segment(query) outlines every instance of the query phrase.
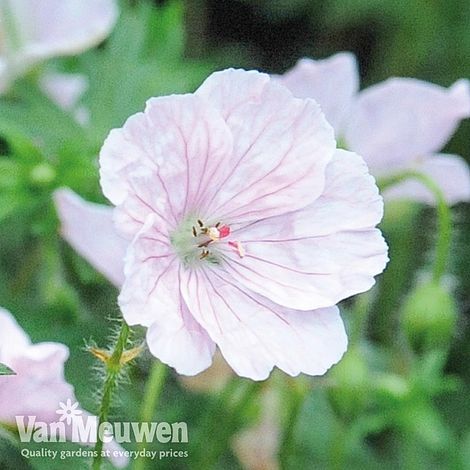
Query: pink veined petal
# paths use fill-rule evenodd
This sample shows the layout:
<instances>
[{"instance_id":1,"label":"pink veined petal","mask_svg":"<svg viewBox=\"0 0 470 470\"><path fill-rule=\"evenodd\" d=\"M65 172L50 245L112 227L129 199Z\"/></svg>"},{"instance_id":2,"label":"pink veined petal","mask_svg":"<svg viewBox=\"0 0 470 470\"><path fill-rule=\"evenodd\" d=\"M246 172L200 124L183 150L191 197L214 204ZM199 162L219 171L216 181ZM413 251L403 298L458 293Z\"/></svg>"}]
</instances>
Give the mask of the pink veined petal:
<instances>
[{"instance_id":1,"label":"pink veined petal","mask_svg":"<svg viewBox=\"0 0 470 470\"><path fill-rule=\"evenodd\" d=\"M306 58L299 60L295 66L282 75L276 78L298 98L312 98L318 102L328 121L334 128L337 136L341 134L345 117L359 88L359 76L357 62L353 53L342 52L322 60L314 60Z\"/></svg>"},{"instance_id":2,"label":"pink veined petal","mask_svg":"<svg viewBox=\"0 0 470 470\"><path fill-rule=\"evenodd\" d=\"M312 100L295 99L286 88L258 73L248 73L242 70L227 70L210 76L197 92L211 101L222 113L233 136L234 147L230 161L225 163L229 171L226 178L214 177L214 183L218 188L217 194L210 201L206 198L201 199L207 213L229 224L232 220L241 223L281 214L304 207L320 195L324 185L324 169L332 157L336 145L332 129L326 121L317 104ZM234 97L230 95L240 90L244 95ZM235 85L239 79L240 86ZM251 80L252 87L248 86Z\"/></svg>"},{"instance_id":3,"label":"pink veined petal","mask_svg":"<svg viewBox=\"0 0 470 470\"><path fill-rule=\"evenodd\" d=\"M129 189L127 178L129 171L128 167L136 161L142 160L147 163L150 167L155 169L155 166L148 155L150 151L151 144L148 140L148 133L147 124L143 113L138 113L128 118L126 122L122 128L111 130L104 143L101 149L99 158L100 168L100 183L104 194L115 206L123 203L126 198Z\"/></svg>"},{"instance_id":4,"label":"pink veined petal","mask_svg":"<svg viewBox=\"0 0 470 470\"><path fill-rule=\"evenodd\" d=\"M171 203L169 197L171 185L166 184L154 169L152 170L145 166L139 166L136 162L126 167L127 176L126 176L129 189L128 195L121 205L115 208L113 216L114 221L120 233L131 239L137 234L144 224L146 219L150 214L155 220L155 227L162 235L166 236L175 229L179 221Z\"/></svg>"},{"instance_id":5,"label":"pink veined petal","mask_svg":"<svg viewBox=\"0 0 470 470\"><path fill-rule=\"evenodd\" d=\"M269 75L252 70L248 71L230 68L225 70L216 72L210 75L202 84L195 93L205 99L218 109L226 121L234 112L236 112L245 105L259 103L265 87L269 83L270 79Z\"/></svg>"},{"instance_id":6,"label":"pink veined petal","mask_svg":"<svg viewBox=\"0 0 470 470\"><path fill-rule=\"evenodd\" d=\"M177 312L172 312L173 315L178 317L178 322L166 322L165 318L161 318L150 326L147 333L147 342L150 352L156 357L166 364L172 367L180 374L190 376L196 375L209 367L212 363L212 358L215 351L215 344L206 332L193 317L187 307L180 293L178 300L179 303Z\"/></svg>"},{"instance_id":7,"label":"pink veined petal","mask_svg":"<svg viewBox=\"0 0 470 470\"><path fill-rule=\"evenodd\" d=\"M148 194L140 194L139 185L132 184L133 173L138 170L140 178L143 168L152 173L152 190L156 197L164 197L166 205L170 207L173 219L180 221L183 216L194 211L202 211L199 201L204 198L211 199L218 190L218 175L224 175L227 170L226 160L230 158L232 151L232 136L220 114L201 97L193 95L174 95L167 97L153 98L148 101L145 111L130 118L122 129L113 130L105 142L100 155L101 171L101 183L106 196L117 205L121 204L128 198L140 198L147 202Z\"/></svg>"},{"instance_id":8,"label":"pink veined petal","mask_svg":"<svg viewBox=\"0 0 470 470\"><path fill-rule=\"evenodd\" d=\"M167 321L177 321L174 314L169 316L169 313L178 311L178 288L177 288L179 261L171 247L169 239L161 234L155 226L155 219L154 215L149 215L145 223L128 248L125 259L125 280L118 301L126 322L130 325L138 324L148 326L155 322L159 315L168 315Z\"/></svg>"},{"instance_id":9,"label":"pink veined petal","mask_svg":"<svg viewBox=\"0 0 470 470\"><path fill-rule=\"evenodd\" d=\"M295 376L302 372L312 375L321 375L340 359L346 349L347 339L337 307L333 307L307 312L301 312L284 308L236 284L222 273L215 270L188 270L183 272L182 293L188 307L198 323L202 325L217 344L226 360L238 375L257 380L265 380L275 365L290 375Z\"/></svg>"},{"instance_id":10,"label":"pink veined petal","mask_svg":"<svg viewBox=\"0 0 470 470\"><path fill-rule=\"evenodd\" d=\"M43 0L39 1L33 0L10 0L10 5L20 25L20 36L24 42L21 52L29 60L37 60L60 55L73 55L78 54L100 43L110 32L118 18L118 9L115 0Z\"/></svg>"},{"instance_id":11,"label":"pink veined petal","mask_svg":"<svg viewBox=\"0 0 470 470\"><path fill-rule=\"evenodd\" d=\"M413 79L403 78L393 78L360 92L350 114L345 134L345 138L349 149L361 154L365 159L374 174L384 174L411 163L414 158L432 154L441 149L450 138L462 119L470 116L470 97L469 82L461 79L448 89L429 83Z\"/></svg>"},{"instance_id":12,"label":"pink veined petal","mask_svg":"<svg viewBox=\"0 0 470 470\"><path fill-rule=\"evenodd\" d=\"M113 208L85 201L69 189L59 189L54 194L54 200L61 223L61 234L68 243L94 267L115 285L120 286L124 280L124 258L129 241L118 234L113 224Z\"/></svg>"},{"instance_id":13,"label":"pink veined petal","mask_svg":"<svg viewBox=\"0 0 470 470\"><path fill-rule=\"evenodd\" d=\"M460 202L465 202L470 200L470 173L468 163L461 157L456 155L436 154L422 159L416 162L412 168L430 177L434 182L438 184L444 195L448 204L452 205ZM419 181L408 180L385 191L383 196L388 199L397 198L404 198L430 204L435 206L436 202L434 195L424 186Z\"/></svg>"},{"instance_id":14,"label":"pink veined petal","mask_svg":"<svg viewBox=\"0 0 470 470\"><path fill-rule=\"evenodd\" d=\"M137 324L148 326L147 341L150 351L163 362L173 367L180 373L186 375L195 375L210 366L215 348L213 341L191 316L179 292L180 278L180 262L165 238L154 228L155 218L150 214L146 223L129 248L126 263L126 279L119 297L119 303L125 319L130 325Z\"/></svg>"},{"instance_id":15,"label":"pink veined petal","mask_svg":"<svg viewBox=\"0 0 470 470\"><path fill-rule=\"evenodd\" d=\"M28 348L31 343L28 336L18 324L11 313L0 307L0 362L11 367L11 358L12 358L21 353Z\"/></svg>"},{"instance_id":16,"label":"pink veined petal","mask_svg":"<svg viewBox=\"0 0 470 470\"><path fill-rule=\"evenodd\" d=\"M373 227L382 219L383 204L374 180L369 174L366 165L360 157L350 152L339 150L328 167L324 192L314 203L304 209L281 216L263 220L234 231L232 236L241 243L245 251L243 258L228 244L220 248L226 258L221 267L238 283L284 306L301 310L309 310L332 305L349 296L368 290L374 283L374 276L382 272L387 261L387 247L379 230Z\"/></svg>"}]
</instances>

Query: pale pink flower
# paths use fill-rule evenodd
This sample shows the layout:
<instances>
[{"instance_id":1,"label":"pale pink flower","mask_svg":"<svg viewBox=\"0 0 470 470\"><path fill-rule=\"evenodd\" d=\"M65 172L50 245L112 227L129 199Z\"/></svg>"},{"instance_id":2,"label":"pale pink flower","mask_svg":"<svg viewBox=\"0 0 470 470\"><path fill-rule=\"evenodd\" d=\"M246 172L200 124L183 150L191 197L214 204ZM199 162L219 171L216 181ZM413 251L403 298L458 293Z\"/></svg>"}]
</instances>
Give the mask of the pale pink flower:
<instances>
[{"instance_id":1,"label":"pale pink flower","mask_svg":"<svg viewBox=\"0 0 470 470\"><path fill-rule=\"evenodd\" d=\"M109 34L116 21L118 14L118 8L115 0L3 0L0 4L0 93L6 90L13 79L25 72L32 66L48 58L59 56L76 55L98 44Z\"/></svg>"},{"instance_id":2,"label":"pale pink flower","mask_svg":"<svg viewBox=\"0 0 470 470\"><path fill-rule=\"evenodd\" d=\"M57 411L62 407L61 403L77 403L73 387L64 379L64 366L69 354L68 348L63 344L52 342L45 342L34 344L8 311L0 308L0 363L5 364L17 374L10 376L0 376L0 422L16 426L16 416L25 416L25 427L28 422L28 416L35 416L36 420L50 424L60 421L60 417ZM127 459L117 453L113 456L113 451L124 451L115 441L105 445L109 449L114 466L123 467L127 464ZM65 430L68 439L72 437L71 425L73 420L90 416L87 412L76 407ZM93 432L96 437L96 428Z\"/></svg>"},{"instance_id":3,"label":"pale pink flower","mask_svg":"<svg viewBox=\"0 0 470 470\"><path fill-rule=\"evenodd\" d=\"M229 70L211 75L194 94L149 99L145 112L131 116L122 129L112 130L101 151L101 182L105 194L116 206L114 217L117 228L131 240L126 255L123 286L118 301L127 323L148 326L147 340L151 353L184 375L194 375L210 366L216 344L231 367L241 376L264 380L275 365L292 376L304 372L311 375L322 374L343 355L347 340L336 302L370 288L387 261L386 246L376 226L382 216L382 202L374 182L360 156L336 149L333 132L314 101L295 99L286 88L273 83L267 75L239 70ZM88 246L89 234L80 242L80 227L96 225L96 209L62 191L56 195L67 239L103 273L105 264L96 245L100 243L106 256L118 239L107 232ZM116 259L122 254L119 240L116 245ZM86 223L85 212L90 214L94 223ZM115 282L123 273L116 267ZM67 208L75 207L67 217Z\"/></svg>"},{"instance_id":4,"label":"pale pink flower","mask_svg":"<svg viewBox=\"0 0 470 470\"><path fill-rule=\"evenodd\" d=\"M459 80L448 89L426 82L409 78L392 78L359 92L359 78L355 56L349 53L340 53L324 60L301 59L295 67L277 79L291 90L295 96L313 98L319 102L329 121L334 127L337 136L349 150L356 152L363 156L375 177L387 176L408 169L416 170L428 175L438 183L450 204L470 200L470 173L467 163L459 156L438 153L455 131L461 120L470 116L470 88L468 80ZM434 197L419 183L409 181L385 192L388 197L405 197L433 204Z\"/></svg>"},{"instance_id":5,"label":"pale pink flower","mask_svg":"<svg viewBox=\"0 0 470 470\"><path fill-rule=\"evenodd\" d=\"M72 74L47 71L40 76L39 81L39 85L44 94L60 108L65 111L71 113L74 117L76 121L82 125L88 124L89 120L89 110L79 102L88 88L88 80L84 74Z\"/></svg>"}]
</instances>

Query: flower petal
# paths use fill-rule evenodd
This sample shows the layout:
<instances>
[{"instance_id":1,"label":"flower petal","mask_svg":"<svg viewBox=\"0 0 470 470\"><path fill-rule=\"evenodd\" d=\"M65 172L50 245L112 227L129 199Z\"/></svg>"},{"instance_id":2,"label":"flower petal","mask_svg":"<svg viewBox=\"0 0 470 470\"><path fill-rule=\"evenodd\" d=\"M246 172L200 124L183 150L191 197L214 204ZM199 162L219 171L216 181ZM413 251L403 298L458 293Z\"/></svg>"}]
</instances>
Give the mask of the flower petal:
<instances>
[{"instance_id":1,"label":"flower petal","mask_svg":"<svg viewBox=\"0 0 470 470\"><path fill-rule=\"evenodd\" d=\"M470 96L469 83L466 79L458 81L448 89L436 85L413 79L401 78L394 78L369 88L360 93L351 111L345 135L348 148L362 155L374 174L387 173L392 169L408 164L412 159L432 154L441 149L451 136L461 120L470 115Z\"/></svg>"},{"instance_id":2,"label":"flower petal","mask_svg":"<svg viewBox=\"0 0 470 470\"><path fill-rule=\"evenodd\" d=\"M210 366L215 346L206 333L191 316L179 292L180 276L179 269L179 261L167 242L155 228L155 219L151 214L129 248L126 260L126 279L119 297L119 305L127 322L131 325L137 324L148 326L147 341L150 351L163 362L173 367L180 373L186 375L195 375Z\"/></svg>"},{"instance_id":3,"label":"flower petal","mask_svg":"<svg viewBox=\"0 0 470 470\"><path fill-rule=\"evenodd\" d=\"M265 380L275 365L293 377L302 372L311 375L321 375L340 359L346 349L347 339L338 309L334 307L308 312L302 312L283 308L237 285L221 272L207 270L183 271L182 294L193 316L206 330L219 347L224 357L238 375L257 380Z\"/></svg>"},{"instance_id":4,"label":"flower petal","mask_svg":"<svg viewBox=\"0 0 470 470\"><path fill-rule=\"evenodd\" d=\"M81 256L82 256L94 267L115 285L120 286L124 280L124 274L123 270L125 253L129 242L118 234L112 221L113 209L107 206L86 202L71 190L65 189L59 189L54 194L54 200L61 223L61 234Z\"/></svg>"},{"instance_id":5,"label":"flower petal","mask_svg":"<svg viewBox=\"0 0 470 470\"><path fill-rule=\"evenodd\" d=\"M75 108L88 87L88 81L85 75L81 74L72 74L53 72L45 72L40 78L39 82L40 86L44 93L63 109L69 111Z\"/></svg>"},{"instance_id":6,"label":"flower petal","mask_svg":"<svg viewBox=\"0 0 470 470\"><path fill-rule=\"evenodd\" d=\"M172 367L180 374L188 376L193 376L203 371L211 366L212 362L212 358L215 351L215 344L210 338L207 333L193 318L181 296L180 295L179 300L178 316L179 324L162 320L154 323L149 327L147 334L147 342L150 352L164 363Z\"/></svg>"},{"instance_id":7,"label":"flower petal","mask_svg":"<svg viewBox=\"0 0 470 470\"><path fill-rule=\"evenodd\" d=\"M285 86L298 98L312 98L319 103L328 121L334 128L338 137L344 127L342 125L352 103L353 98L359 89L359 76L357 62L353 53L341 52L323 60L314 60L306 58L299 60L293 68L277 78Z\"/></svg>"},{"instance_id":8,"label":"flower petal","mask_svg":"<svg viewBox=\"0 0 470 470\"><path fill-rule=\"evenodd\" d=\"M142 197L137 186L131 183L134 169L138 169L140 175L143 166L153 173L152 192L166 198L175 218L179 220L185 215L196 210L201 211L202 199L211 199L217 191L217 174L226 172L225 160L230 157L232 150L232 136L220 114L202 98L194 95L175 95L167 97L153 98L148 101L145 111L130 118L122 129L113 130L105 142L100 155L101 173L101 182L105 195L116 205L122 204L128 197Z\"/></svg>"},{"instance_id":9,"label":"flower petal","mask_svg":"<svg viewBox=\"0 0 470 470\"><path fill-rule=\"evenodd\" d=\"M89 110L84 106L79 104L82 97L88 87L88 80L86 76L82 74L73 74L54 72L44 72L39 79L39 85L43 92L47 96L62 109L66 111L72 112L76 120L80 124L85 125L89 123Z\"/></svg>"},{"instance_id":10,"label":"flower petal","mask_svg":"<svg viewBox=\"0 0 470 470\"><path fill-rule=\"evenodd\" d=\"M437 183L443 192L448 204L452 205L461 202L470 201L470 173L468 163L461 157L454 155L438 154L423 159L417 162L412 168L430 177L433 181ZM436 202L434 195L418 181L409 180L384 191L384 198L405 198L430 204L435 206Z\"/></svg>"},{"instance_id":11,"label":"flower petal","mask_svg":"<svg viewBox=\"0 0 470 470\"><path fill-rule=\"evenodd\" d=\"M0 307L0 362L10 366L11 362L11 358L21 353L28 348L31 343L30 339L16 321L12 314L6 310Z\"/></svg>"},{"instance_id":12,"label":"flower petal","mask_svg":"<svg viewBox=\"0 0 470 470\"><path fill-rule=\"evenodd\" d=\"M25 41L20 53L30 60L38 60L60 55L73 55L78 54L100 43L110 32L118 17L118 9L115 0L43 0L39 2L34 0L15 0L10 3L21 27L25 30L20 32Z\"/></svg>"},{"instance_id":13,"label":"flower petal","mask_svg":"<svg viewBox=\"0 0 470 470\"><path fill-rule=\"evenodd\" d=\"M258 103L265 87L270 82L270 77L266 74L260 73L254 70L248 71L230 68L225 70L213 73L202 84L195 93L211 103L211 105L218 109L225 120L229 118L231 114L247 104Z\"/></svg>"},{"instance_id":14,"label":"flower petal","mask_svg":"<svg viewBox=\"0 0 470 470\"><path fill-rule=\"evenodd\" d=\"M213 181L219 191L209 203L207 213L229 224L232 220L241 223L281 214L304 207L320 195L324 184L324 169L332 157L336 145L332 129L326 121L317 104L312 100L296 99L284 86L267 80L263 74L236 70L227 70L209 77L197 93L202 94L223 114L232 133L234 146L230 161L224 162L229 171L225 179L219 177ZM243 92L242 96L232 97L235 92Z\"/></svg>"},{"instance_id":15,"label":"flower petal","mask_svg":"<svg viewBox=\"0 0 470 470\"><path fill-rule=\"evenodd\" d=\"M266 219L233 232L231 236L240 241L246 253L242 259L228 244L221 247L226 259L222 266L237 282L283 306L303 310L309 310L332 305L349 296L368 290L374 283L374 276L383 271L387 260L387 247L379 231L373 227L382 219L383 204L374 180L368 173L367 167L360 157L350 152L338 150L328 168L324 193L312 204L306 208L283 216Z\"/></svg>"}]
</instances>

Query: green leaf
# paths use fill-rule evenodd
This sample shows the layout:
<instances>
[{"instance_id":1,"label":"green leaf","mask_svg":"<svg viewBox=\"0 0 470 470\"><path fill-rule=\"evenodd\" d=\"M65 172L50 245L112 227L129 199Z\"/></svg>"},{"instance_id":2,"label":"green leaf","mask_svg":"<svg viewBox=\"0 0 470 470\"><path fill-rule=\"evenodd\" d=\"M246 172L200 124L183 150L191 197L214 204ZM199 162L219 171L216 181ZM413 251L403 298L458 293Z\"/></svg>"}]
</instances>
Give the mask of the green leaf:
<instances>
[{"instance_id":1,"label":"green leaf","mask_svg":"<svg viewBox=\"0 0 470 470\"><path fill-rule=\"evenodd\" d=\"M7 375L16 375L16 373L4 364L0 363L0 376Z\"/></svg>"}]
</instances>

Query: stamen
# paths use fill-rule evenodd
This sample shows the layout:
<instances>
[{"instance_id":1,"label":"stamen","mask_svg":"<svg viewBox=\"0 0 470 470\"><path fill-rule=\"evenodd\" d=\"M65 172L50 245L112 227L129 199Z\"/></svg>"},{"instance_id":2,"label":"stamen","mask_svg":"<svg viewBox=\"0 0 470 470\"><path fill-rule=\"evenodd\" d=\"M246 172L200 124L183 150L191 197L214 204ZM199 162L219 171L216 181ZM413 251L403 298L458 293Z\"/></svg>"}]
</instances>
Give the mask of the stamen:
<instances>
[{"instance_id":1,"label":"stamen","mask_svg":"<svg viewBox=\"0 0 470 470\"><path fill-rule=\"evenodd\" d=\"M218 240L220 237L220 233L217 227L209 227L206 232L207 235L214 241Z\"/></svg>"},{"instance_id":2,"label":"stamen","mask_svg":"<svg viewBox=\"0 0 470 470\"><path fill-rule=\"evenodd\" d=\"M192 233L194 237L197 237L197 232L195 227L193 225L192 229Z\"/></svg>"},{"instance_id":3,"label":"stamen","mask_svg":"<svg viewBox=\"0 0 470 470\"><path fill-rule=\"evenodd\" d=\"M241 243L242 242L236 241L229 241L228 243L230 247L232 247L237 254L238 254L240 258L243 258L245 256L246 252L244 248Z\"/></svg>"}]
</instances>

